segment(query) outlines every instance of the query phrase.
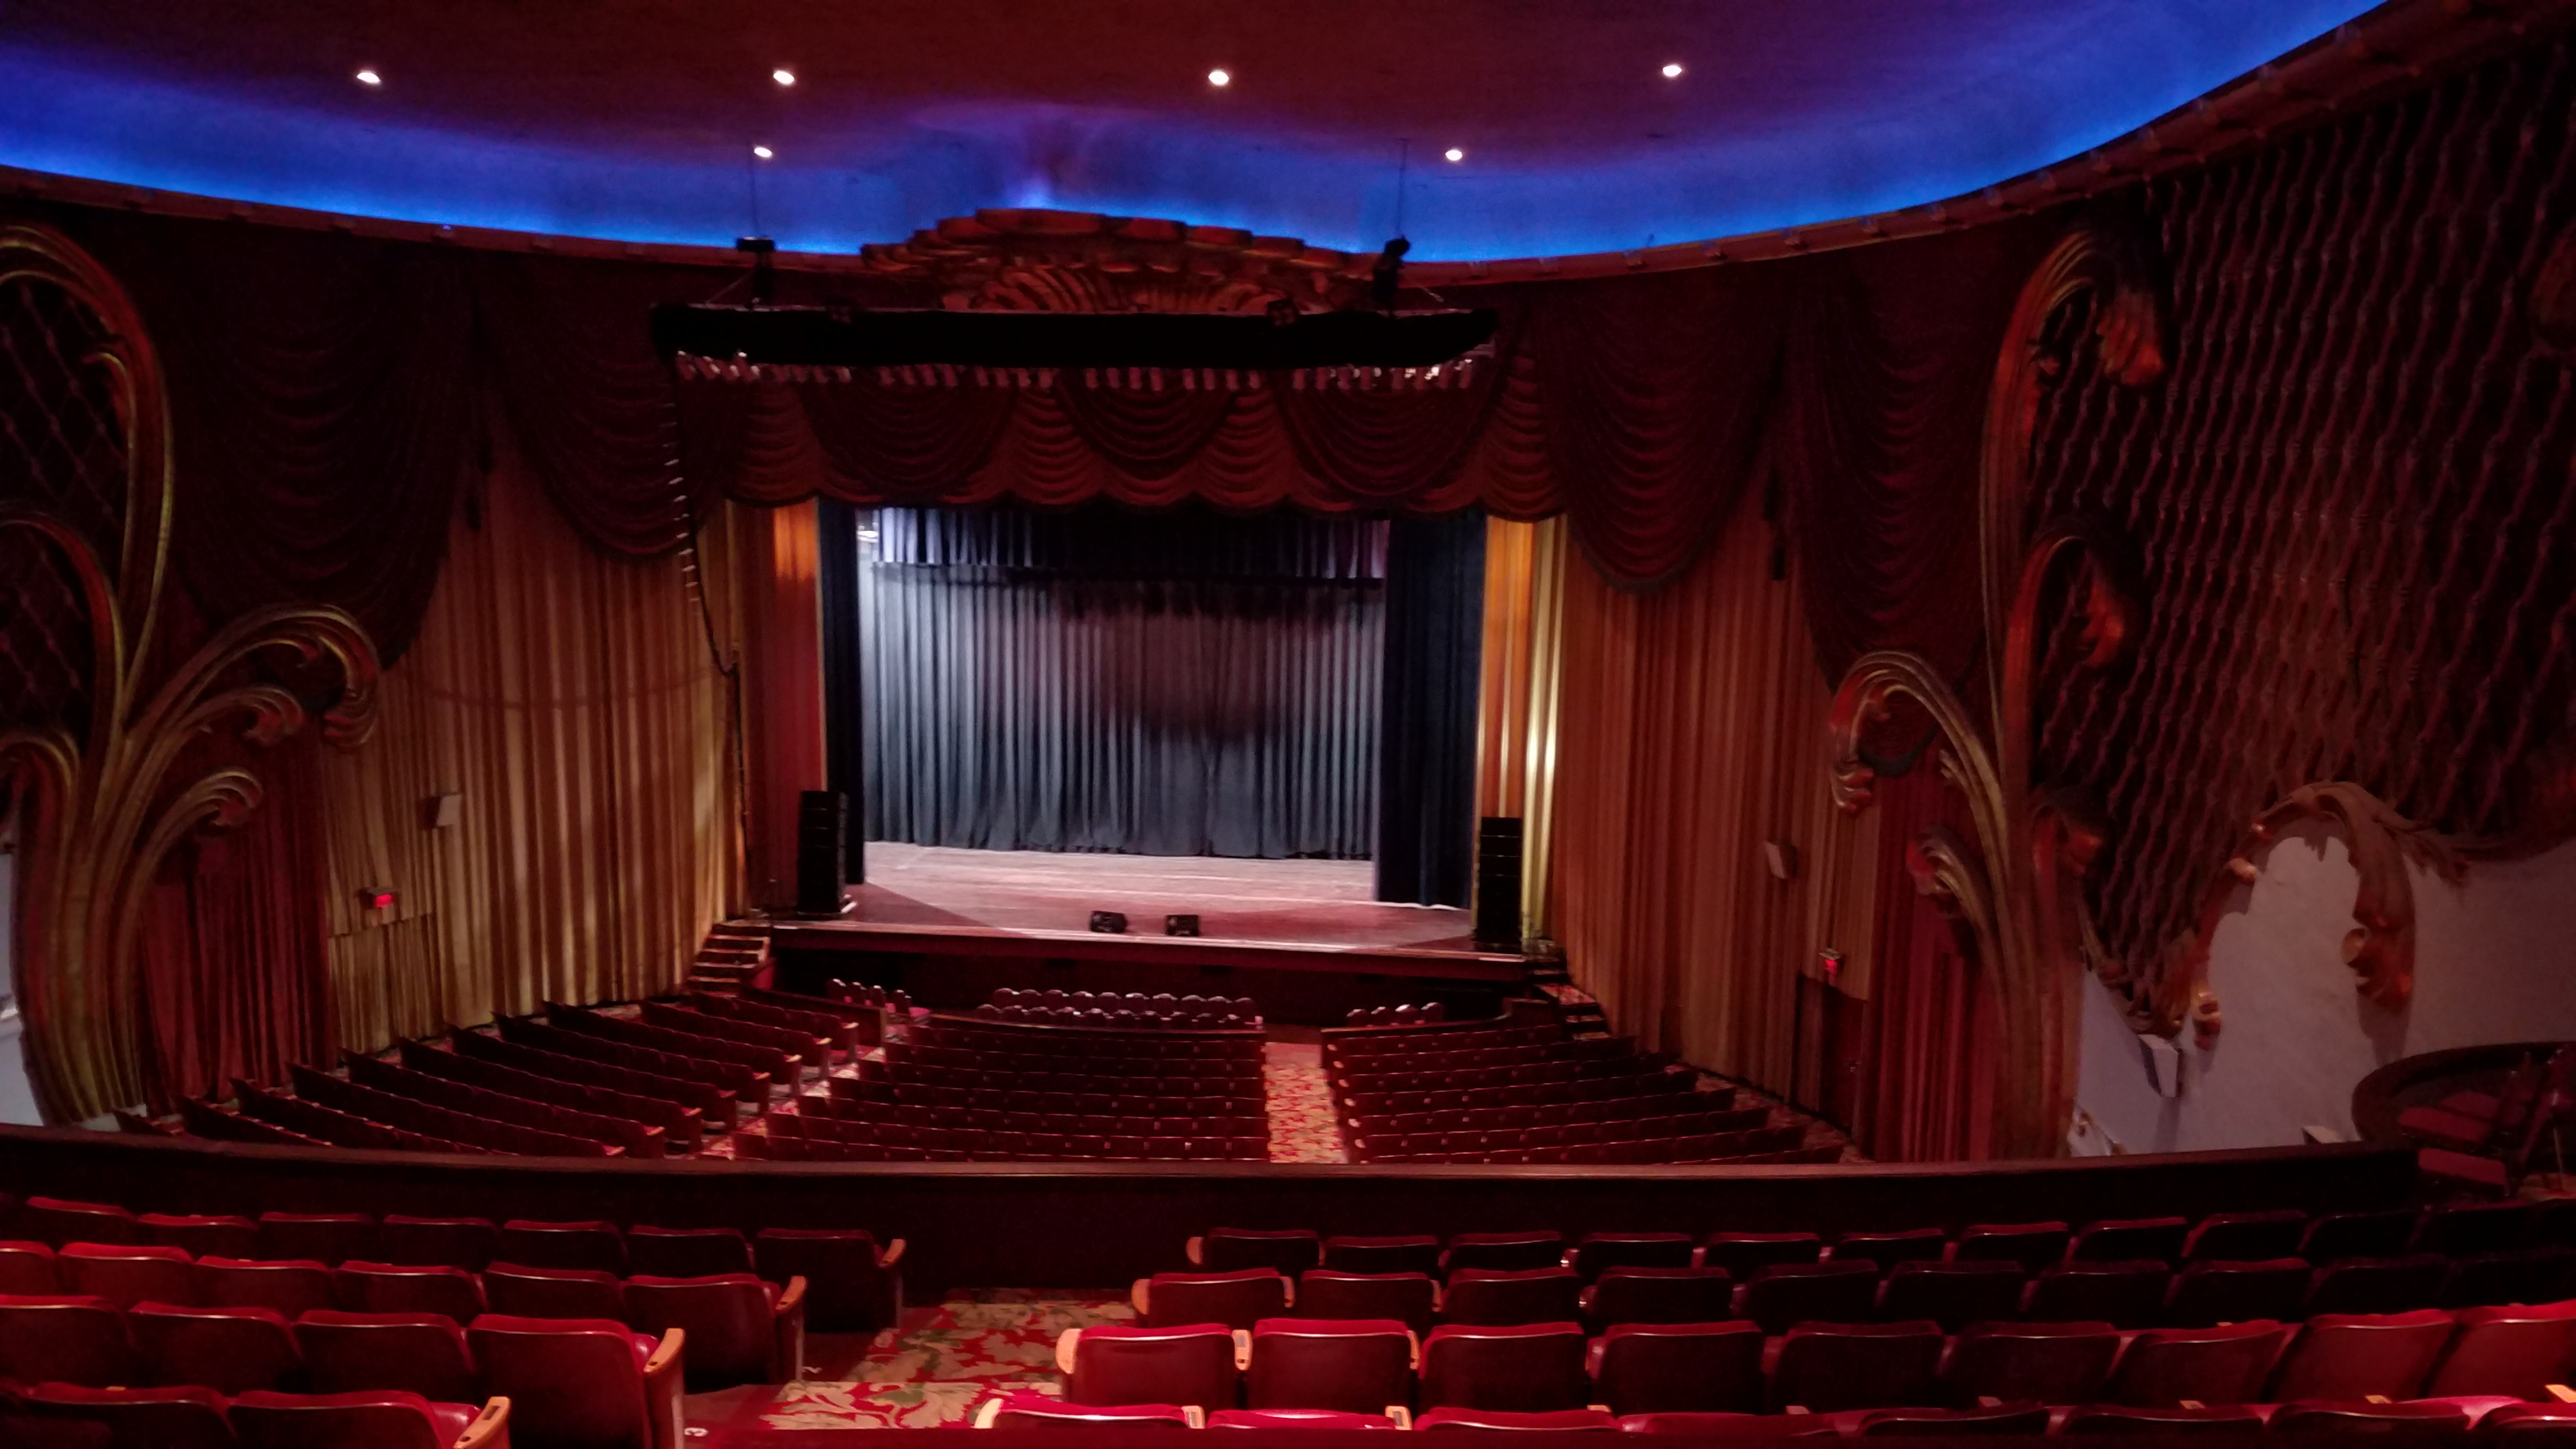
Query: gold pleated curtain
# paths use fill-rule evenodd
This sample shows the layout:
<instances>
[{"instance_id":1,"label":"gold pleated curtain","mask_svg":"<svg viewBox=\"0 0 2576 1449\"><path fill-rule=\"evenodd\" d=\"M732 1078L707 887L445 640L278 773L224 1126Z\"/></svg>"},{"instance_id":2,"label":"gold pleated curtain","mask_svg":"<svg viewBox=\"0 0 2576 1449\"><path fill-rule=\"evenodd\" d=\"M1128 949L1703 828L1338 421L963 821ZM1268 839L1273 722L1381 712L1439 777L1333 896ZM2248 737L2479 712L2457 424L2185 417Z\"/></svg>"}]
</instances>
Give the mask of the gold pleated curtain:
<instances>
[{"instance_id":1,"label":"gold pleated curtain","mask_svg":"<svg viewBox=\"0 0 2576 1449\"><path fill-rule=\"evenodd\" d=\"M1489 518L1487 526L1478 744L1478 815L1519 817L1523 820L1522 937L1546 935L1555 747L1557 732L1567 526L1561 517L1529 523Z\"/></svg>"},{"instance_id":2,"label":"gold pleated curtain","mask_svg":"<svg viewBox=\"0 0 2576 1449\"><path fill-rule=\"evenodd\" d=\"M1798 978L1828 945L1845 954L1844 987L1867 981L1873 917L1874 821L1842 815L1829 799L1824 725L1832 691L1816 663L1792 579L1774 577L1774 531L1760 515L1760 489L1751 489L1715 543L1683 578L1649 594L1615 590L1582 558L1565 563L1554 762L1550 920L1576 982L1600 998L1617 1028L1693 1063L1780 1090L1789 1085ZM1783 845L1791 878L1777 879L1763 847Z\"/></svg>"},{"instance_id":3,"label":"gold pleated curtain","mask_svg":"<svg viewBox=\"0 0 2576 1449\"><path fill-rule=\"evenodd\" d=\"M329 961L340 1044L361 1049L537 1006L544 998L588 1003L666 990L679 983L708 925L738 907L737 801L727 682L715 665L697 595L707 569L723 594L730 513L678 556L645 562L609 557L584 544L516 459L505 452L493 472L470 486L419 641L383 679L380 724L368 748L323 761L331 920ZM393 911L370 911L358 893L377 886L397 892ZM437 825L437 797L455 794L455 824Z\"/></svg>"}]
</instances>

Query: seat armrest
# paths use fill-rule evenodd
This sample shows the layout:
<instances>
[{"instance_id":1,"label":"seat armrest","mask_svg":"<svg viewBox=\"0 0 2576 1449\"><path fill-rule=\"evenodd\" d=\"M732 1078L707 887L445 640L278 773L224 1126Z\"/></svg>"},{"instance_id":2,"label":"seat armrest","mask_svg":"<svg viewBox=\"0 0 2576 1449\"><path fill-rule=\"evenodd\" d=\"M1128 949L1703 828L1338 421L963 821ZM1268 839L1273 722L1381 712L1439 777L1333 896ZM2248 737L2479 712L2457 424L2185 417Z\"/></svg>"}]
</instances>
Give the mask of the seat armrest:
<instances>
[{"instance_id":1,"label":"seat armrest","mask_svg":"<svg viewBox=\"0 0 2576 1449\"><path fill-rule=\"evenodd\" d=\"M1206 1428L1206 1410L1200 1405L1183 1405L1182 1409L1187 1426L1192 1429L1202 1430Z\"/></svg>"},{"instance_id":2,"label":"seat armrest","mask_svg":"<svg viewBox=\"0 0 2576 1449\"><path fill-rule=\"evenodd\" d=\"M800 1275L792 1275L773 1307L774 1353L782 1382L801 1378L805 1367L802 1362L805 1352L805 1298L808 1282Z\"/></svg>"},{"instance_id":3,"label":"seat armrest","mask_svg":"<svg viewBox=\"0 0 2576 1449\"><path fill-rule=\"evenodd\" d=\"M907 1246L905 1239L894 1239L884 1246L878 1257L877 1266L882 1270L893 1268L901 1258Z\"/></svg>"},{"instance_id":4,"label":"seat armrest","mask_svg":"<svg viewBox=\"0 0 2576 1449\"><path fill-rule=\"evenodd\" d=\"M1192 1266L1204 1266L1204 1238L1200 1236L1192 1236L1185 1243L1185 1258Z\"/></svg>"},{"instance_id":5,"label":"seat armrest","mask_svg":"<svg viewBox=\"0 0 2576 1449\"><path fill-rule=\"evenodd\" d=\"M1074 1372L1076 1350L1081 1332L1079 1328L1069 1328L1062 1331L1056 1343L1054 1355L1056 1365L1061 1372L1069 1376Z\"/></svg>"},{"instance_id":6,"label":"seat armrest","mask_svg":"<svg viewBox=\"0 0 2576 1449\"><path fill-rule=\"evenodd\" d=\"M507 1397L496 1396L489 1399L475 1419L449 1449L509 1449L508 1424L510 1401Z\"/></svg>"},{"instance_id":7,"label":"seat armrest","mask_svg":"<svg viewBox=\"0 0 2576 1449\"><path fill-rule=\"evenodd\" d=\"M1385 1415L1401 1430L1411 1430L1413 1426L1411 1410L1407 1406L1398 1404L1386 1406Z\"/></svg>"},{"instance_id":8,"label":"seat armrest","mask_svg":"<svg viewBox=\"0 0 2576 1449\"><path fill-rule=\"evenodd\" d=\"M1250 1369L1253 1346L1251 1334L1247 1330L1235 1329L1232 1333L1234 1365L1239 1373Z\"/></svg>"},{"instance_id":9,"label":"seat armrest","mask_svg":"<svg viewBox=\"0 0 2576 1449\"><path fill-rule=\"evenodd\" d=\"M1285 1280L1283 1306L1292 1309L1295 1307L1297 1286L1295 1280L1282 1275Z\"/></svg>"},{"instance_id":10,"label":"seat armrest","mask_svg":"<svg viewBox=\"0 0 2576 1449\"><path fill-rule=\"evenodd\" d=\"M1423 1349L1420 1335L1408 1327L1406 1334L1409 1348L1410 1366L1418 1376L1422 1367Z\"/></svg>"},{"instance_id":11,"label":"seat armrest","mask_svg":"<svg viewBox=\"0 0 2576 1449\"><path fill-rule=\"evenodd\" d=\"M1130 1303L1140 1318L1150 1314L1150 1278L1141 1277L1131 1282Z\"/></svg>"},{"instance_id":12,"label":"seat armrest","mask_svg":"<svg viewBox=\"0 0 2576 1449\"><path fill-rule=\"evenodd\" d=\"M652 1430L654 1449L683 1449L683 1406L684 1382L682 1366L686 1331L676 1327L666 1330L653 1352L649 1356L643 1370L646 1407Z\"/></svg>"},{"instance_id":13,"label":"seat armrest","mask_svg":"<svg viewBox=\"0 0 2576 1449\"><path fill-rule=\"evenodd\" d=\"M997 1395L986 1399L977 1407L971 1422L973 1429L993 1429L1003 1405L1003 1399Z\"/></svg>"}]
</instances>

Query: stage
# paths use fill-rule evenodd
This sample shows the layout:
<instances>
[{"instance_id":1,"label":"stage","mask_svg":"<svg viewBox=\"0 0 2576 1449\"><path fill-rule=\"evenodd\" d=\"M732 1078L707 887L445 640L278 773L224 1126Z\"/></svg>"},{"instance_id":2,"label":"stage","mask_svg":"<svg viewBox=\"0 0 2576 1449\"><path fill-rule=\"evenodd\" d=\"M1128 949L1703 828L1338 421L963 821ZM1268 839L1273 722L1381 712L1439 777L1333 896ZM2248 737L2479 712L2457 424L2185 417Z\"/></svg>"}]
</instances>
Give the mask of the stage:
<instances>
[{"instance_id":1,"label":"stage","mask_svg":"<svg viewBox=\"0 0 2576 1449\"><path fill-rule=\"evenodd\" d=\"M1439 1000L1480 1016L1526 977L1523 956L1476 949L1467 910L1383 903L1369 899L1374 868L1366 861L1271 860L968 850L874 842L867 847L867 883L848 888L848 913L828 921L775 916L770 925L782 983L811 990L829 976L900 987L924 1005L969 1009L1001 986L1250 995L1277 1021L1337 1022L1348 1007ZM1094 933L1087 923L1099 909L1127 915L1127 934ZM1164 936L1166 915L1197 914L1201 936Z\"/></svg>"}]
</instances>

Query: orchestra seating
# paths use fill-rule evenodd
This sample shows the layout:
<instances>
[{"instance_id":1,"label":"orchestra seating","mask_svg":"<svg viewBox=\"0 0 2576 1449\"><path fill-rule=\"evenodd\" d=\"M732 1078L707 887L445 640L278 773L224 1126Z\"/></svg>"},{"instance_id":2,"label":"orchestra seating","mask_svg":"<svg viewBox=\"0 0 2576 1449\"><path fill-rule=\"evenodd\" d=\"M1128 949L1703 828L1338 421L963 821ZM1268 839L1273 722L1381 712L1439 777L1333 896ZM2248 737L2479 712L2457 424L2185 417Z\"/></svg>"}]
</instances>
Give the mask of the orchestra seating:
<instances>
[{"instance_id":1,"label":"orchestra seating","mask_svg":"<svg viewBox=\"0 0 2576 1449\"><path fill-rule=\"evenodd\" d=\"M1260 1028L1264 1023L1252 998L1185 995L1001 988L975 1014L980 1018L1018 1023L1115 1027L1123 1030Z\"/></svg>"},{"instance_id":2,"label":"orchestra seating","mask_svg":"<svg viewBox=\"0 0 2576 1449\"><path fill-rule=\"evenodd\" d=\"M1567 1036L1562 1023L1514 1017L1498 1022L1423 1022L1328 1029L1324 1034L1324 1064L1351 1154L1358 1161L1496 1164L1581 1164L1832 1161L1839 1149L1805 1150L1800 1126L1770 1126L1767 1108L1735 1108L1732 1088L1704 1088L1700 1074L1664 1056L1638 1053L1629 1037Z\"/></svg>"},{"instance_id":3,"label":"orchestra seating","mask_svg":"<svg viewBox=\"0 0 2576 1449\"><path fill-rule=\"evenodd\" d=\"M820 1161L1107 1160L1266 1160L1268 1152L1262 1033L1256 1026L1058 1025L985 1016L931 1016L912 1022L907 1040L888 1046L882 1072L826 1079L825 1091L800 1097L796 1113L774 1115L762 1142L771 1158Z\"/></svg>"}]
</instances>

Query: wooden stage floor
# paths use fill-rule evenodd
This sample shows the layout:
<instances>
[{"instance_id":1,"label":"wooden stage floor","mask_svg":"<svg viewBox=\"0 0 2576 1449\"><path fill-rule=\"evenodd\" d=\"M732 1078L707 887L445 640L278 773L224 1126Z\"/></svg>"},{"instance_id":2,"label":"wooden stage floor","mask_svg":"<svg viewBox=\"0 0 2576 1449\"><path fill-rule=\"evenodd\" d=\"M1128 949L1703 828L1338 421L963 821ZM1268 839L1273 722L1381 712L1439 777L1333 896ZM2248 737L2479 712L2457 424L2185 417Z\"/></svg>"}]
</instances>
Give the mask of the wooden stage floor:
<instances>
[{"instance_id":1,"label":"wooden stage floor","mask_svg":"<svg viewBox=\"0 0 2576 1449\"><path fill-rule=\"evenodd\" d=\"M771 918L773 942L790 974L847 974L903 987L929 1004L969 1004L995 985L1034 985L1058 979L1097 990L1225 991L1223 983L1192 978L1229 971L1251 975L1239 988L1284 1008L1280 1020L1339 1019L1338 1001L1362 1005L1429 998L1426 982L1486 995L1524 981L1527 963L1517 953L1478 951L1467 910L1371 901L1373 867L1367 862L1264 860L971 850L873 842L867 847L867 883L849 888L850 910L836 919ZM1087 928L1094 910L1122 911L1130 920L1127 934L1094 933ZM1283 976L1333 976L1361 990L1291 989ZM1162 934L1169 914L1198 914L1201 936L1179 939Z\"/></svg>"}]
</instances>

